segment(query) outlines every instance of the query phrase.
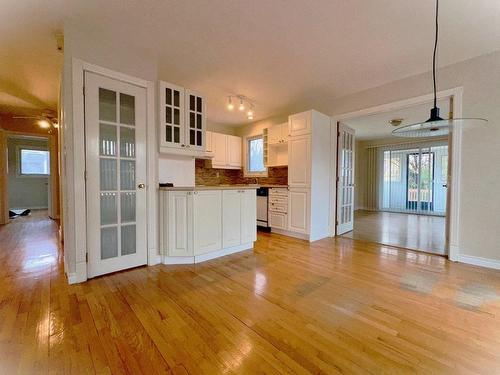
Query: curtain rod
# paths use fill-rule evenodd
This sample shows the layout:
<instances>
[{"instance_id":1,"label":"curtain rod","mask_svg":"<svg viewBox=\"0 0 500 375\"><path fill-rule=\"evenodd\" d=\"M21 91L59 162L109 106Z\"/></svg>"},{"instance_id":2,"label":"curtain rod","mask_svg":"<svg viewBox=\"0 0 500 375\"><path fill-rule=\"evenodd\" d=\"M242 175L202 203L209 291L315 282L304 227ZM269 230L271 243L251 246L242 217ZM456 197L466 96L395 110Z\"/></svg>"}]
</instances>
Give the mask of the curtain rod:
<instances>
[{"instance_id":1,"label":"curtain rod","mask_svg":"<svg viewBox=\"0 0 500 375\"><path fill-rule=\"evenodd\" d=\"M424 143L435 143L443 141L447 141L448 143L448 137L443 137L445 138L439 138L432 140L422 140L410 142L393 143L383 144L369 145L363 147L365 148L376 148L392 146L408 145Z\"/></svg>"}]
</instances>

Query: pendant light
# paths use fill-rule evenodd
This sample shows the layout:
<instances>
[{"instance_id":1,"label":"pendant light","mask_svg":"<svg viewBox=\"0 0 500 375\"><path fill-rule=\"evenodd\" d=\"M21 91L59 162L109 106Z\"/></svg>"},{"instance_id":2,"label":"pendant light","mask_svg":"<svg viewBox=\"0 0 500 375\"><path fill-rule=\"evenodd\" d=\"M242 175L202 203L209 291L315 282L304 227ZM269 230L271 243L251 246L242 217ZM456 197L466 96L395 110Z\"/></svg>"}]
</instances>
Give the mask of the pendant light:
<instances>
[{"instance_id":1,"label":"pendant light","mask_svg":"<svg viewBox=\"0 0 500 375\"><path fill-rule=\"evenodd\" d=\"M438 42L439 25L438 21L439 9L439 0L436 0L435 17L435 36L432 67L433 83L433 90L434 96L433 103L433 107L430 111L430 117L427 121L404 126L396 129L392 131L392 135L400 137L428 137L443 136L449 134L452 126L461 123L468 125L486 123L487 119L477 118L444 119L440 117L440 110L437 106L436 64L436 57Z\"/></svg>"}]
</instances>

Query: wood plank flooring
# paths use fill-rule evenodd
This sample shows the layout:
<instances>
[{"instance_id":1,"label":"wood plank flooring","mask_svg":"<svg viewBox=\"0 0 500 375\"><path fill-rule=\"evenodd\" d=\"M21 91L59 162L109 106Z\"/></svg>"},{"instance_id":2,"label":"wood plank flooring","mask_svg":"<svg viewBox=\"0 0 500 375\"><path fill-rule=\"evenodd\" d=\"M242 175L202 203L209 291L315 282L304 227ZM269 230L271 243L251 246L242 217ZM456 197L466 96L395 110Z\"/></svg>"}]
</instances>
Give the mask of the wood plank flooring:
<instances>
[{"instance_id":1,"label":"wood plank flooring","mask_svg":"<svg viewBox=\"0 0 500 375\"><path fill-rule=\"evenodd\" d=\"M354 217L354 230L343 235L345 237L394 246L423 251L436 254L446 255L446 239L445 232L446 228L445 217L387 212L378 212L362 210L356 210Z\"/></svg>"},{"instance_id":2,"label":"wood plank flooring","mask_svg":"<svg viewBox=\"0 0 500 375\"><path fill-rule=\"evenodd\" d=\"M82 284L68 286L63 273L62 261L55 236L56 228L53 222L41 216L16 221L0 228L0 374L84 374L88 373L111 374L226 374L291 373L302 374L373 373L500 374L500 300L500 272L450 262L441 257L393 248L345 238L328 239L312 243L271 234L260 234L254 252L249 251L196 265L143 267L94 279Z\"/></svg>"}]
</instances>

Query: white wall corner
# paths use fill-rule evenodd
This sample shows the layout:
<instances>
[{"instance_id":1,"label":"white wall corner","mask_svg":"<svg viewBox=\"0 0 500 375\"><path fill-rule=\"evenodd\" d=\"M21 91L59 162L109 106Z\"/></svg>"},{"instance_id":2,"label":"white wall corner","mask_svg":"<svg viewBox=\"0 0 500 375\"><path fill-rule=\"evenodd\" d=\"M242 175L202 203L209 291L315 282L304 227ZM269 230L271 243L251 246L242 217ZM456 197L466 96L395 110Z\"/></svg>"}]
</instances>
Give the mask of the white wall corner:
<instances>
[{"instance_id":1,"label":"white wall corner","mask_svg":"<svg viewBox=\"0 0 500 375\"><path fill-rule=\"evenodd\" d=\"M500 270L500 260L486 258L468 255L460 254L458 257L457 261L459 262L477 266Z\"/></svg>"},{"instance_id":2,"label":"white wall corner","mask_svg":"<svg viewBox=\"0 0 500 375\"><path fill-rule=\"evenodd\" d=\"M163 263L162 262L162 256L158 254L157 255L156 249L150 249L150 254L148 260L148 265L151 266L152 266Z\"/></svg>"}]
</instances>

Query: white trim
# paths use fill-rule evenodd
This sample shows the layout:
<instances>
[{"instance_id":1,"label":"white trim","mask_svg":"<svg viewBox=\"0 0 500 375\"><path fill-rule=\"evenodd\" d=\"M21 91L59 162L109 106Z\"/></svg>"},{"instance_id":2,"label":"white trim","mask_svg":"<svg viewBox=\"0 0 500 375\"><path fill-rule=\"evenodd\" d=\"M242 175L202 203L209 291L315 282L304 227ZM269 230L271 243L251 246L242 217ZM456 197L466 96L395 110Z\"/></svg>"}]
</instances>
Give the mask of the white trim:
<instances>
[{"instance_id":1,"label":"white trim","mask_svg":"<svg viewBox=\"0 0 500 375\"><path fill-rule=\"evenodd\" d=\"M191 257L173 257L165 256L163 260L163 264L169 265L178 264L194 264L206 261L236 253L244 251L253 249L253 243L250 242L236 246L223 249Z\"/></svg>"},{"instance_id":2,"label":"white trim","mask_svg":"<svg viewBox=\"0 0 500 375\"><path fill-rule=\"evenodd\" d=\"M85 182L84 176L85 166L85 133L84 110L84 72L87 71L146 88L147 144L147 175L148 187L147 208L148 232L147 236L148 256L148 264L154 264L158 261L157 246L157 220L156 167L157 159L155 113L155 102L154 83L146 80L131 76L89 63L77 58L72 58L72 121L73 191L68 193L68 201L74 205L74 215L73 219L74 231L74 239L69 248L75 249L76 270L75 274L68 274L68 281L82 282L87 280L87 265L86 261L87 245L86 237L87 233L86 219Z\"/></svg>"},{"instance_id":3,"label":"white trim","mask_svg":"<svg viewBox=\"0 0 500 375\"><path fill-rule=\"evenodd\" d=\"M459 253L457 261L462 263L494 269L499 269L500 271L500 260L486 258L474 256L466 255L460 255Z\"/></svg>"},{"instance_id":4,"label":"white trim","mask_svg":"<svg viewBox=\"0 0 500 375\"><path fill-rule=\"evenodd\" d=\"M308 241L310 240L309 235L301 233L293 232L291 231L274 228L271 228L271 233L274 233L286 236L304 240Z\"/></svg>"},{"instance_id":5,"label":"white trim","mask_svg":"<svg viewBox=\"0 0 500 375\"><path fill-rule=\"evenodd\" d=\"M450 199L448 203L449 227L449 241L448 258L453 261L458 260L460 252L459 235L460 212L459 211L461 194L460 189L461 162L462 136L462 128L459 123L451 134L452 138L451 189ZM362 116L371 115L382 113L432 102L433 98L433 93L406 99L343 114L332 116L332 121L340 121ZM463 87L457 87L450 89L437 92L437 100L441 99L453 97L453 114L456 119L462 117L462 107ZM331 214L335 217L335 211Z\"/></svg>"}]
</instances>

